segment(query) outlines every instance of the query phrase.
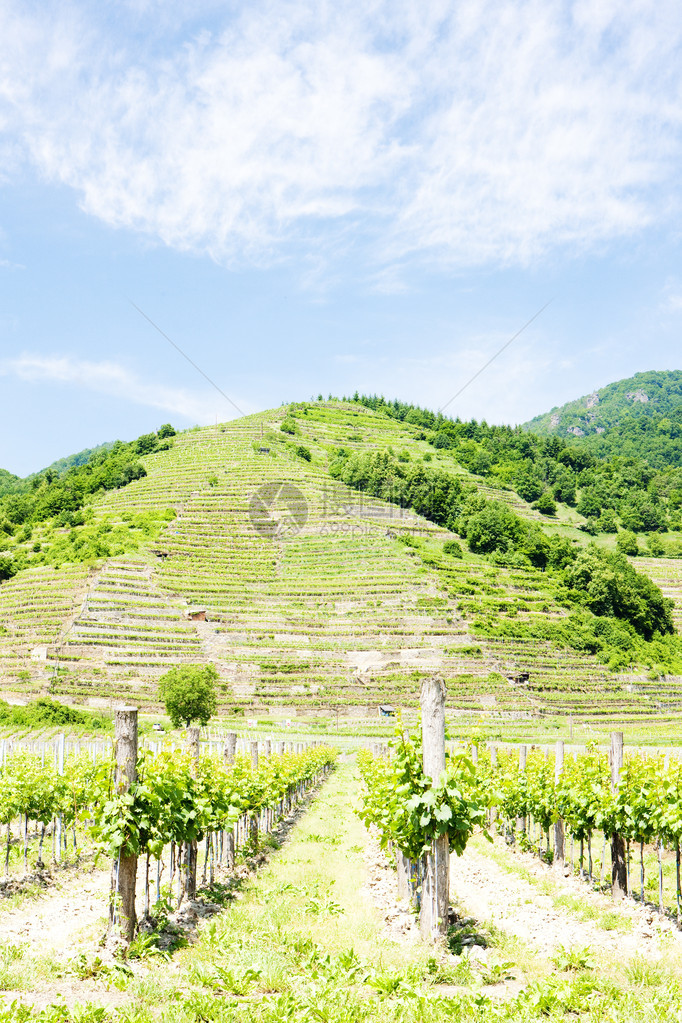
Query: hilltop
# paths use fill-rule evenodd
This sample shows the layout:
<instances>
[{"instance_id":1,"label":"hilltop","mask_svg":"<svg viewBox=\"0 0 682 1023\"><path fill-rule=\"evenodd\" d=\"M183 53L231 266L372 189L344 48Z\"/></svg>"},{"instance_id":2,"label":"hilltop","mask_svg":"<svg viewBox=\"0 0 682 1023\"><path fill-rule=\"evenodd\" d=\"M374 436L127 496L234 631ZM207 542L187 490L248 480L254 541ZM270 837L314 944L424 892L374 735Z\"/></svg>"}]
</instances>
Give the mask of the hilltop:
<instances>
[{"instance_id":1,"label":"hilltop","mask_svg":"<svg viewBox=\"0 0 682 1023\"><path fill-rule=\"evenodd\" d=\"M4 557L18 569L0 588L0 678L5 691L59 695L99 705L113 698L154 704L158 676L175 662L213 662L220 673L222 707L257 714L274 707L364 714L381 703L414 704L423 677L437 670L448 682L451 709L470 714L644 714L682 707L676 635L651 640L613 617L597 618L576 591L560 590L560 564L589 543L585 515L564 500L542 511L536 498L524 499L494 467L506 464L524 434L438 420L431 430L415 409L401 417L357 400L301 403L231 422L99 453L98 472L125 469L130 481L86 494L80 506L8 532ZM680 561L638 558L676 601L674 616L679 621ZM67 483L85 472L77 466L74 475L36 484L41 516L56 494L76 500ZM580 489L580 471L559 460L561 445L551 463L574 473ZM614 539L606 533L598 542L611 551Z\"/></svg>"},{"instance_id":2,"label":"hilltop","mask_svg":"<svg viewBox=\"0 0 682 1023\"><path fill-rule=\"evenodd\" d=\"M644 372L611 384L524 423L524 429L543 437L554 436L575 438L590 451L601 457L618 454L625 457L646 458L652 465L661 466L667 464L682 465L682 370Z\"/></svg>"}]
</instances>

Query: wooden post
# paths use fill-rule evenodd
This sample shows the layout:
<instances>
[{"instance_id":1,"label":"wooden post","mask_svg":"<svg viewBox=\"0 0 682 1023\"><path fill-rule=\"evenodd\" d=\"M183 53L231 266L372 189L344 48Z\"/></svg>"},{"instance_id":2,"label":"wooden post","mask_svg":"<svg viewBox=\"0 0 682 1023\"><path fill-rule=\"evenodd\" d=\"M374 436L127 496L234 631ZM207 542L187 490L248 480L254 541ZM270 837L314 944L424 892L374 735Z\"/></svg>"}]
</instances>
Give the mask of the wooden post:
<instances>
[{"instance_id":1,"label":"wooden post","mask_svg":"<svg viewBox=\"0 0 682 1023\"><path fill-rule=\"evenodd\" d=\"M224 761L227 766L232 766L235 762L237 737L235 732L229 732L226 736L224 751ZM226 865L229 870L233 870L235 861L235 851L234 828L225 834L225 845Z\"/></svg>"},{"instance_id":2,"label":"wooden post","mask_svg":"<svg viewBox=\"0 0 682 1023\"><path fill-rule=\"evenodd\" d=\"M497 766L497 752L494 744L490 744L490 752L491 768L494 775ZM490 826L491 830L494 829L496 821L497 814L495 806L491 807L489 812L490 820Z\"/></svg>"},{"instance_id":3,"label":"wooden post","mask_svg":"<svg viewBox=\"0 0 682 1023\"><path fill-rule=\"evenodd\" d=\"M136 923L135 900L137 865L137 856L121 854L112 864L111 883L111 895L109 913L108 940L127 945L133 940ZM136 781L137 752L138 748L138 708L128 706L117 709L115 715L115 758L116 762L115 785L116 793L126 793Z\"/></svg>"},{"instance_id":4,"label":"wooden post","mask_svg":"<svg viewBox=\"0 0 682 1023\"><path fill-rule=\"evenodd\" d=\"M521 745L519 749L519 774L525 775L527 759L527 745ZM517 819L516 826L517 830L524 834L526 831L526 816L522 816Z\"/></svg>"},{"instance_id":5,"label":"wooden post","mask_svg":"<svg viewBox=\"0 0 682 1023\"><path fill-rule=\"evenodd\" d=\"M395 851L397 874L397 880L398 898L402 900L410 897L410 887L409 883L410 871L410 861L400 849L396 848Z\"/></svg>"},{"instance_id":6,"label":"wooden post","mask_svg":"<svg viewBox=\"0 0 682 1023\"><path fill-rule=\"evenodd\" d=\"M65 737L64 733L60 733L57 738L56 759L57 772L62 777L64 773ZM57 816L55 823L56 837L55 850L56 848L56 861L60 863L62 856L62 834L63 830L62 825L62 817L61 814Z\"/></svg>"},{"instance_id":7,"label":"wooden post","mask_svg":"<svg viewBox=\"0 0 682 1023\"><path fill-rule=\"evenodd\" d=\"M564 825L563 821L560 817L555 823L554 828L554 866L556 870L563 871L565 858ZM558 785L563 772L564 756L564 742L558 739L556 743L555 762L555 789Z\"/></svg>"},{"instance_id":8,"label":"wooden post","mask_svg":"<svg viewBox=\"0 0 682 1023\"><path fill-rule=\"evenodd\" d=\"M249 837L254 851L258 850L258 813L253 813L250 818L249 827ZM252 767L254 771L257 771L259 763L259 746L258 741L251 741L251 751Z\"/></svg>"},{"instance_id":9,"label":"wooden post","mask_svg":"<svg viewBox=\"0 0 682 1023\"><path fill-rule=\"evenodd\" d=\"M198 854L197 838L187 843L187 861L186 894L188 899L196 899L197 862ZM189 749L192 759L192 777L197 777L200 752L200 728L196 726L189 726L186 735Z\"/></svg>"},{"instance_id":10,"label":"wooden post","mask_svg":"<svg viewBox=\"0 0 682 1023\"><path fill-rule=\"evenodd\" d=\"M627 895L627 868L624 838L615 832L611 837L612 877L612 895L614 899L620 899ZM623 764L623 732L612 732L610 748L611 782L612 792L616 792L619 786L620 774Z\"/></svg>"},{"instance_id":11,"label":"wooden post","mask_svg":"<svg viewBox=\"0 0 682 1023\"><path fill-rule=\"evenodd\" d=\"M229 766L234 765L236 753L237 735L233 732L228 732L225 737L225 743L223 756L225 764Z\"/></svg>"},{"instance_id":12,"label":"wooden post","mask_svg":"<svg viewBox=\"0 0 682 1023\"><path fill-rule=\"evenodd\" d=\"M430 851L423 858L423 878L420 917L420 929L423 938L431 939L447 933L449 900L449 840L447 835L433 841ZM425 679L422 685L420 700L422 719L423 767L425 775L431 778L434 786L438 784L446 766L445 753L445 685L439 678Z\"/></svg>"}]
</instances>

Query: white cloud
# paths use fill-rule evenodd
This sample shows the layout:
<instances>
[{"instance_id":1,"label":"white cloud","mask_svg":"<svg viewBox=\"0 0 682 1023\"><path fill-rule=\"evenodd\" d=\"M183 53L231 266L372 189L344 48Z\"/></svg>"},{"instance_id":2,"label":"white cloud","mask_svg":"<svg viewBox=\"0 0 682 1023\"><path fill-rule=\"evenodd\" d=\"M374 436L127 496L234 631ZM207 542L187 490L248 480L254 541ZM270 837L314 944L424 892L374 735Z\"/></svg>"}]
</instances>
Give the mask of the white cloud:
<instances>
[{"instance_id":1,"label":"white cloud","mask_svg":"<svg viewBox=\"0 0 682 1023\"><path fill-rule=\"evenodd\" d=\"M140 405L160 409L183 417L193 423L205 424L215 421L216 413L222 421L234 418L234 411L221 396L189 389L169 387L154 381L144 380L118 363L107 361L93 362L65 356L48 356L40 354L25 354L18 357L0 361L0 376L11 376L30 383L45 382L70 385Z\"/></svg>"},{"instance_id":2,"label":"white cloud","mask_svg":"<svg viewBox=\"0 0 682 1023\"><path fill-rule=\"evenodd\" d=\"M399 275L378 269L418 255L450 265L529 263L559 247L581 251L674 219L679 213L682 110L682 21L676 0L635 0L625 7L610 0L524 0L511 4L498 0L349 1L340 6L304 0L258 0L233 10L209 3L191 12L187 3L166 4L161 24L154 19L165 6L143 0L128 0L132 20L106 18L89 4L43 6L37 18L10 4L0 16L0 132L5 125L6 148L22 152L46 177L75 188L85 210L114 226L136 229L179 249L210 254L219 261L261 263L285 258L290 245L345 258L352 242L362 250L360 265L373 264L378 288L400 290Z\"/></svg>"},{"instance_id":3,"label":"white cloud","mask_svg":"<svg viewBox=\"0 0 682 1023\"><path fill-rule=\"evenodd\" d=\"M662 309L666 312L677 312L682 311L682 281L675 278L668 278L662 290Z\"/></svg>"}]
</instances>

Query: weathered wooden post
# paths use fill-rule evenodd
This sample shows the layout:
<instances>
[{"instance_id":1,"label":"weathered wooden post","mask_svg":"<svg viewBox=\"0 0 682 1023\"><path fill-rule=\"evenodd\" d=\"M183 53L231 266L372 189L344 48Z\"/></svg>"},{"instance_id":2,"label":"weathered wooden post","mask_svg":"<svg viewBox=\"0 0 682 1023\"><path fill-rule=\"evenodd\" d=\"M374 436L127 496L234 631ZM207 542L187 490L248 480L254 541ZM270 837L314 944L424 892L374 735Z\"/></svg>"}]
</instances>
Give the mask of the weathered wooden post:
<instances>
[{"instance_id":1,"label":"weathered wooden post","mask_svg":"<svg viewBox=\"0 0 682 1023\"><path fill-rule=\"evenodd\" d=\"M449 840L447 835L433 841L430 849L423 858L423 876L420 918L420 929L423 938L435 938L447 932L449 900ZM425 775L431 778L434 786L438 784L446 766L445 753L445 686L440 678L425 679L422 685L420 701L422 718L423 767Z\"/></svg>"},{"instance_id":2,"label":"weathered wooden post","mask_svg":"<svg viewBox=\"0 0 682 1023\"><path fill-rule=\"evenodd\" d=\"M497 751L494 744L490 744L490 753L491 769L494 776L497 766ZM496 807L492 806L489 811L490 828L493 830L496 824L497 814Z\"/></svg>"},{"instance_id":3,"label":"weathered wooden post","mask_svg":"<svg viewBox=\"0 0 682 1023\"><path fill-rule=\"evenodd\" d=\"M253 813L250 818L249 827L249 836L254 852L258 849L258 813ZM259 761L259 746L258 741L251 741L251 751L252 767L255 773L258 769Z\"/></svg>"},{"instance_id":4,"label":"weathered wooden post","mask_svg":"<svg viewBox=\"0 0 682 1023\"><path fill-rule=\"evenodd\" d=\"M112 862L111 885L111 894L107 940L128 945L133 939L136 923L135 898L136 890L137 856L122 853ZM128 706L117 709L115 713L115 789L118 794L126 793L137 780L136 772L138 744L138 708Z\"/></svg>"},{"instance_id":5,"label":"weathered wooden post","mask_svg":"<svg viewBox=\"0 0 682 1023\"><path fill-rule=\"evenodd\" d=\"M525 775L527 759L527 745L521 745L519 749L519 775ZM526 816L520 816L516 822L516 829L523 835L526 831Z\"/></svg>"},{"instance_id":6,"label":"weathered wooden post","mask_svg":"<svg viewBox=\"0 0 682 1023\"><path fill-rule=\"evenodd\" d=\"M235 732L228 732L225 739L224 756L224 761L227 766L232 766L235 762L237 737ZM226 865L229 870L234 870L235 854L234 829L232 829L225 835L226 855Z\"/></svg>"},{"instance_id":7,"label":"weathered wooden post","mask_svg":"<svg viewBox=\"0 0 682 1023\"><path fill-rule=\"evenodd\" d=\"M611 837L612 877L612 895L614 899L620 899L627 895L627 868L624 839L620 834L614 833ZM617 792L620 780L620 773L623 766L623 732L612 732L610 750L611 780L612 792Z\"/></svg>"},{"instance_id":8,"label":"weathered wooden post","mask_svg":"<svg viewBox=\"0 0 682 1023\"><path fill-rule=\"evenodd\" d=\"M564 841L564 824L562 819L558 818L554 826L554 869L563 871L565 858ZM555 789L558 787L563 770L564 758L564 744L563 740L557 740L556 744L555 761Z\"/></svg>"},{"instance_id":9,"label":"weathered wooden post","mask_svg":"<svg viewBox=\"0 0 682 1023\"><path fill-rule=\"evenodd\" d=\"M64 733L60 733L57 738L57 742L55 754L57 773L62 777L64 773L65 737ZM55 843L56 861L61 863L62 855L62 845L63 827L62 828L63 819L60 813L55 820L55 831L56 839Z\"/></svg>"},{"instance_id":10,"label":"weathered wooden post","mask_svg":"<svg viewBox=\"0 0 682 1023\"><path fill-rule=\"evenodd\" d=\"M186 894L188 899L196 899L196 887L198 847L196 838L187 844L187 861ZM191 758L191 770L193 778L197 778L200 753L200 730L198 726L189 726L186 735Z\"/></svg>"}]
</instances>

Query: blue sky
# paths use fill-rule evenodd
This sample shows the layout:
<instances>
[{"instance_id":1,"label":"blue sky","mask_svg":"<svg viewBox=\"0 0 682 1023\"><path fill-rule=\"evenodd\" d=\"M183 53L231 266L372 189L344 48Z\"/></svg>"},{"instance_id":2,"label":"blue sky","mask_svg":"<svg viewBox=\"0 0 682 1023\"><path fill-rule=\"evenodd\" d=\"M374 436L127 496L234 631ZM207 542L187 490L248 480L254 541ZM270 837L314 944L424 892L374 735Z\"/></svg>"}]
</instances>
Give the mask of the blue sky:
<instances>
[{"instance_id":1,"label":"blue sky","mask_svg":"<svg viewBox=\"0 0 682 1023\"><path fill-rule=\"evenodd\" d=\"M237 413L130 305L139 305L245 413L314 395L369 390L439 408L549 299L551 305L448 409L449 413L515 423L639 370L681 368L682 10L669 0L554 2L347 0L342 4L293 0L240 3L127 0L97 4L6 1L0 15L0 466L23 475L73 451L118 437L128 440L169 420L179 427L231 418Z\"/></svg>"}]
</instances>

